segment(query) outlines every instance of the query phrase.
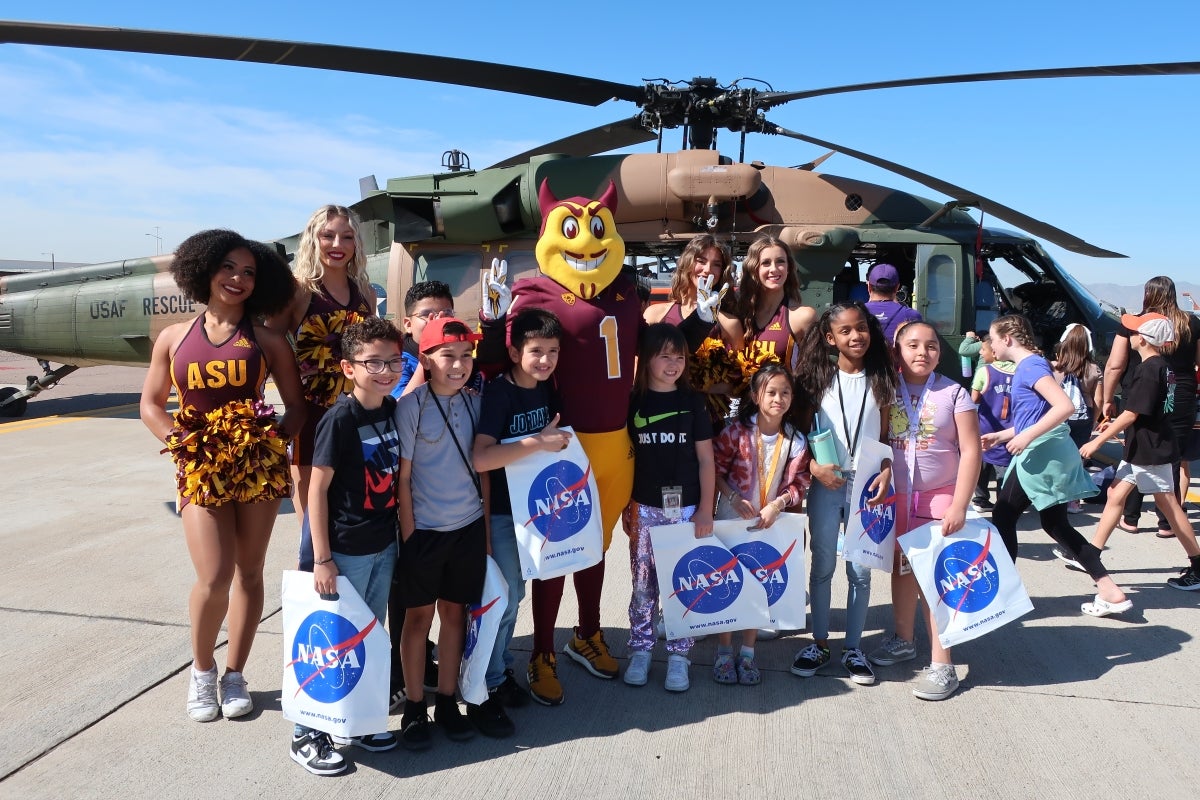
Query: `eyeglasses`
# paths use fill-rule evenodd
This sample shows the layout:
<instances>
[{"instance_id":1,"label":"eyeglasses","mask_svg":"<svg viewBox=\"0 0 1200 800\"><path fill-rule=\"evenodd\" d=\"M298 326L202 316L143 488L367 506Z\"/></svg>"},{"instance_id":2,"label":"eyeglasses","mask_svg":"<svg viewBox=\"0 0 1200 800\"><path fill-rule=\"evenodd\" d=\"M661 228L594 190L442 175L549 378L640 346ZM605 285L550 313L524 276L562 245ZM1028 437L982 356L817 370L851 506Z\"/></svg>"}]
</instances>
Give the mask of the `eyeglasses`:
<instances>
[{"instance_id":1,"label":"eyeglasses","mask_svg":"<svg viewBox=\"0 0 1200 800\"><path fill-rule=\"evenodd\" d=\"M362 365L368 374L379 374L385 371L385 367L392 372L397 373L401 373L404 368L404 362L403 358L396 358L386 361L380 359L350 360L352 363Z\"/></svg>"},{"instance_id":2,"label":"eyeglasses","mask_svg":"<svg viewBox=\"0 0 1200 800\"><path fill-rule=\"evenodd\" d=\"M418 317L427 321L434 319L445 317L452 317L454 313L453 309L443 310L428 309L418 313L409 315L411 317Z\"/></svg>"}]
</instances>

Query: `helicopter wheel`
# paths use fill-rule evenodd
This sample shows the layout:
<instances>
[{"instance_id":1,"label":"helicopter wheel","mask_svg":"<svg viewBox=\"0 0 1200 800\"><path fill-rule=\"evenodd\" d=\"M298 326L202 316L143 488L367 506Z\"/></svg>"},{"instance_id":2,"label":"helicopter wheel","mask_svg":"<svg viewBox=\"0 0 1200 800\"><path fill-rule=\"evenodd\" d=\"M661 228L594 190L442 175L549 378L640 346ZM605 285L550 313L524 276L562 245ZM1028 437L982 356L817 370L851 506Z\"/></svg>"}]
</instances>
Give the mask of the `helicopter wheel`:
<instances>
[{"instance_id":1,"label":"helicopter wheel","mask_svg":"<svg viewBox=\"0 0 1200 800\"><path fill-rule=\"evenodd\" d=\"M20 417L25 413L27 406L27 398L23 398L15 402L0 407L0 417ZM14 387L4 387L0 389L0 401L3 401L18 393L18 389Z\"/></svg>"}]
</instances>

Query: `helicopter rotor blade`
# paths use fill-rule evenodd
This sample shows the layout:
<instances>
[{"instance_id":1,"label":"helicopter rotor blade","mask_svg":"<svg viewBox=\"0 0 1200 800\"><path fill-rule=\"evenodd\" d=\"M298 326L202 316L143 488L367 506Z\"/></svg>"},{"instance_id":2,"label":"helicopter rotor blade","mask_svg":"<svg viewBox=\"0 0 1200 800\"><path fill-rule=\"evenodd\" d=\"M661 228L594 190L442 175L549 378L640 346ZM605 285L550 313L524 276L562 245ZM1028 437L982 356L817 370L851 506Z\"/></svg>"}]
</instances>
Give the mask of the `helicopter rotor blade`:
<instances>
[{"instance_id":1,"label":"helicopter rotor blade","mask_svg":"<svg viewBox=\"0 0 1200 800\"><path fill-rule=\"evenodd\" d=\"M575 157L588 156L658 139L657 133L643 128L640 115L632 118L610 123L557 140L513 156L490 166L495 167L506 167L528 162L532 157L550 153L559 153Z\"/></svg>"},{"instance_id":2,"label":"helicopter rotor blade","mask_svg":"<svg viewBox=\"0 0 1200 800\"><path fill-rule=\"evenodd\" d=\"M969 190L899 164L859 151L783 128L772 123L765 123L763 132L777 134L809 143L826 149L830 149L905 177L955 199L961 203L979 208L989 215L1072 252L1093 257L1124 258L1124 255L1095 246L1058 228L1009 208Z\"/></svg>"},{"instance_id":3,"label":"helicopter rotor blade","mask_svg":"<svg viewBox=\"0 0 1200 800\"><path fill-rule=\"evenodd\" d=\"M1200 62L1165 62L1161 63L1083 67L1035 69L978 73L872 82L793 92L766 92L759 96L761 107L767 109L795 100L845 93L881 89L961 83L1056 78L1134 76L1163 76L1200 74Z\"/></svg>"},{"instance_id":4,"label":"helicopter rotor blade","mask_svg":"<svg viewBox=\"0 0 1200 800\"><path fill-rule=\"evenodd\" d=\"M472 60L357 47L226 36L105 27L9 21L0 21L0 42L182 56L296 66L420 80L487 89L595 106L614 98L638 102L645 98L645 88L564 73Z\"/></svg>"}]
</instances>

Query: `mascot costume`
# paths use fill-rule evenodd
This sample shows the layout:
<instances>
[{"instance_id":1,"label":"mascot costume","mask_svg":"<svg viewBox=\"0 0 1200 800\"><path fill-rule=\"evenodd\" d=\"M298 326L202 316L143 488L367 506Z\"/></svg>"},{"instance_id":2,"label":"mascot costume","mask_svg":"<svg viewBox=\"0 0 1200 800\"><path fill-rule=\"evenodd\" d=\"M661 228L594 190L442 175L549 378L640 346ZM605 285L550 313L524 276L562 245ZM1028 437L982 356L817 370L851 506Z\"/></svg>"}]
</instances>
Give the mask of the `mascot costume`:
<instances>
[{"instance_id":1,"label":"mascot costume","mask_svg":"<svg viewBox=\"0 0 1200 800\"><path fill-rule=\"evenodd\" d=\"M535 252L541 275L517 281L510 290L504 283L507 271L505 262L493 261L482 317L485 336L480 360L491 361L483 351L499 353L506 339L507 318L527 307L543 307L559 316L564 333L554 379L561 399L561 425L573 427L596 475L605 549L631 495L633 480L633 452L627 424L638 336L644 321L634 279L622 271L626 247L615 226L617 193L612 181L598 200L576 197L558 201L544 179L538 191L542 221ZM563 652L598 677L610 679L618 675L617 663L609 652L600 627L600 604L604 573L604 562L572 574L579 606L579 623ZM534 700L553 706L563 701L554 655L554 630L565 581L561 578L533 582L534 643L528 677ZM714 292L702 309L684 322L685 329L695 328L700 339L710 329L718 296Z\"/></svg>"}]
</instances>

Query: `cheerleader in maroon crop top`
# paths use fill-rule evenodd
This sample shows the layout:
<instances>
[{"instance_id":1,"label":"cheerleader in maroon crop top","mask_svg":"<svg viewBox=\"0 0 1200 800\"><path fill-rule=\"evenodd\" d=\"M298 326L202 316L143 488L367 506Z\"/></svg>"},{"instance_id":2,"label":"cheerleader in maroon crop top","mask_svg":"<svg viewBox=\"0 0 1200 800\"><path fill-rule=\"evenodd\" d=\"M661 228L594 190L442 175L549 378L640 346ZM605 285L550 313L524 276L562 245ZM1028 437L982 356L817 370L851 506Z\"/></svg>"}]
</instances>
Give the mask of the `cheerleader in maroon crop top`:
<instances>
[{"instance_id":1,"label":"cheerleader in maroon crop top","mask_svg":"<svg viewBox=\"0 0 1200 800\"><path fill-rule=\"evenodd\" d=\"M304 421L305 405L294 358L286 339L250 320L285 308L297 288L285 261L271 248L227 230L208 230L188 238L178 248L170 271L185 296L208 307L197 319L170 326L157 335L140 403L141 418L175 460L184 535L197 577L189 601L193 660L186 710L194 721L247 714L254 708L242 674L263 609L263 561L280 502L290 491L285 452L287 437ZM262 389L269 369L287 410L277 423L272 408L263 402ZM223 621L228 623L229 641L225 674L218 680L214 649ZM181 407L174 416L165 410L172 386L177 390Z\"/></svg>"}]
</instances>

